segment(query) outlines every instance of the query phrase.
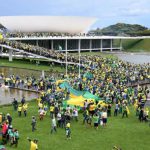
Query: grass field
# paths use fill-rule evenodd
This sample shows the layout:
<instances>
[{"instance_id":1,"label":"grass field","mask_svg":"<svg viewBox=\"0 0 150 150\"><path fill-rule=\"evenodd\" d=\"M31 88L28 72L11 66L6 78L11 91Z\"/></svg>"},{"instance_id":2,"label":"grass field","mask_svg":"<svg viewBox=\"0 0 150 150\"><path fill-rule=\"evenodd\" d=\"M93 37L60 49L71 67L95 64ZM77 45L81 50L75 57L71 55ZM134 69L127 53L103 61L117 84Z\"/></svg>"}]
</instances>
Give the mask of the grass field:
<instances>
[{"instance_id":1,"label":"grass field","mask_svg":"<svg viewBox=\"0 0 150 150\"><path fill-rule=\"evenodd\" d=\"M0 111L4 113L8 113L8 112L12 115L13 119L13 127L18 129L20 134L20 138L18 148L11 148L7 144L7 149L10 150L16 149L19 150L28 150L30 143L25 139L28 137L32 138L36 138L40 141L38 142L39 150L51 150L49 149L58 150L80 150L78 149L85 150L111 150L114 145L120 146L123 150L149 150L150 128L147 123L139 123L138 119L135 117L135 113L132 107L130 107L130 114L129 118L121 118L121 115L117 117L112 117L108 119L108 124L106 128L100 127L97 132L93 127L86 128L82 123L82 114L80 114L79 122L72 121L71 125L72 135L72 140L66 140L65 135L65 130L59 128L56 133L50 135L50 130L51 128L49 115L46 116L42 122L37 119L37 130L33 134L31 131L31 116L35 115L38 119L37 109L38 110L36 102L34 101L29 103L28 115L25 119L24 115L20 118L18 117L17 112L14 112L12 106L1 106Z\"/></svg>"},{"instance_id":2,"label":"grass field","mask_svg":"<svg viewBox=\"0 0 150 150\"><path fill-rule=\"evenodd\" d=\"M145 39L143 40L123 40L123 47L125 51L130 52L150 52L150 39Z\"/></svg>"},{"instance_id":3,"label":"grass field","mask_svg":"<svg viewBox=\"0 0 150 150\"><path fill-rule=\"evenodd\" d=\"M8 61L8 59L4 59L0 58L0 66L14 67L19 68L30 69L34 70L38 70L42 71L40 70L50 71L52 68L54 72L56 71L60 72L64 72L65 69L60 67L61 66L55 65L55 67L53 67L49 65L48 66L48 62L41 63L40 65L35 65L37 64L29 61L31 60L16 59L11 62Z\"/></svg>"}]
</instances>

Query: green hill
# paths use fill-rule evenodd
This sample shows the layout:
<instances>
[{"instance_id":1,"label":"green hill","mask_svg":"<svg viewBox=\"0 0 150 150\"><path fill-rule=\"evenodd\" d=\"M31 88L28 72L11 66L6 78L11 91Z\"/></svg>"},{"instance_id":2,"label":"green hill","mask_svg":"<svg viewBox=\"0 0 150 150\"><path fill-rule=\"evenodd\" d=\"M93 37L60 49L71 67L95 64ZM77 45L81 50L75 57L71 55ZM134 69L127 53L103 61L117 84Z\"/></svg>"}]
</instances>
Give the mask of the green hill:
<instances>
[{"instance_id":1,"label":"green hill","mask_svg":"<svg viewBox=\"0 0 150 150\"><path fill-rule=\"evenodd\" d=\"M147 28L143 26L136 24L130 24L120 23L116 23L118 24L108 26L108 27L102 29L101 32L104 34L115 34L116 35L127 34L127 35L133 32L142 31L146 30Z\"/></svg>"},{"instance_id":2,"label":"green hill","mask_svg":"<svg viewBox=\"0 0 150 150\"><path fill-rule=\"evenodd\" d=\"M111 25L107 27L101 29L99 28L95 29L97 30L93 30L89 31L90 34L101 35L110 35L117 36L121 35L125 36L132 35L130 36L145 35L150 35L150 32L147 27L141 26L143 25L134 24L118 23L117 24Z\"/></svg>"},{"instance_id":3,"label":"green hill","mask_svg":"<svg viewBox=\"0 0 150 150\"><path fill-rule=\"evenodd\" d=\"M123 40L123 49L126 51L141 52L150 52L150 39L145 39L143 40Z\"/></svg>"}]
</instances>

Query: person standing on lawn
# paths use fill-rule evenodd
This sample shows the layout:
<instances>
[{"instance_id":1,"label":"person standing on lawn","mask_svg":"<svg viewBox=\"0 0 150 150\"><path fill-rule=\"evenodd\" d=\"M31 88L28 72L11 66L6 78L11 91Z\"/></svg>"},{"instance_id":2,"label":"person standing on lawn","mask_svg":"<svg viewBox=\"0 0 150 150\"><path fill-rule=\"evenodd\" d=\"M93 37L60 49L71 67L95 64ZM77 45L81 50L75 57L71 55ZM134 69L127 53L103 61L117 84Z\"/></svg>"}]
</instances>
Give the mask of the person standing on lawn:
<instances>
[{"instance_id":1,"label":"person standing on lawn","mask_svg":"<svg viewBox=\"0 0 150 150\"><path fill-rule=\"evenodd\" d=\"M105 108L104 111L102 113L103 126L106 126L107 122L107 112Z\"/></svg>"},{"instance_id":2,"label":"person standing on lawn","mask_svg":"<svg viewBox=\"0 0 150 150\"><path fill-rule=\"evenodd\" d=\"M30 143L30 150L38 150L38 144L37 146L38 140L37 139L31 140L28 136L27 139Z\"/></svg>"},{"instance_id":3,"label":"person standing on lawn","mask_svg":"<svg viewBox=\"0 0 150 150\"><path fill-rule=\"evenodd\" d=\"M36 120L35 116L32 116L32 120L31 124L32 128L32 132L34 132L36 129Z\"/></svg>"},{"instance_id":4,"label":"person standing on lawn","mask_svg":"<svg viewBox=\"0 0 150 150\"><path fill-rule=\"evenodd\" d=\"M14 111L17 111L18 105L18 101L14 98L13 103L12 101L13 108L14 106Z\"/></svg>"},{"instance_id":5,"label":"person standing on lawn","mask_svg":"<svg viewBox=\"0 0 150 150\"><path fill-rule=\"evenodd\" d=\"M22 105L19 105L18 108L18 116L21 117L22 109Z\"/></svg>"},{"instance_id":6,"label":"person standing on lawn","mask_svg":"<svg viewBox=\"0 0 150 150\"><path fill-rule=\"evenodd\" d=\"M97 113L93 115L94 123L94 127L97 131L98 129L99 117Z\"/></svg>"},{"instance_id":7,"label":"person standing on lawn","mask_svg":"<svg viewBox=\"0 0 150 150\"><path fill-rule=\"evenodd\" d=\"M122 109L123 107L123 113L122 118L124 118L124 116L128 117L128 109L126 104L124 102Z\"/></svg>"},{"instance_id":8,"label":"person standing on lawn","mask_svg":"<svg viewBox=\"0 0 150 150\"><path fill-rule=\"evenodd\" d=\"M52 122L51 135L54 131L57 132L56 125L56 120L54 116L53 115Z\"/></svg>"},{"instance_id":9,"label":"person standing on lawn","mask_svg":"<svg viewBox=\"0 0 150 150\"><path fill-rule=\"evenodd\" d=\"M66 125L66 136L67 140L70 139L71 139L71 134L70 123L69 121Z\"/></svg>"}]
</instances>

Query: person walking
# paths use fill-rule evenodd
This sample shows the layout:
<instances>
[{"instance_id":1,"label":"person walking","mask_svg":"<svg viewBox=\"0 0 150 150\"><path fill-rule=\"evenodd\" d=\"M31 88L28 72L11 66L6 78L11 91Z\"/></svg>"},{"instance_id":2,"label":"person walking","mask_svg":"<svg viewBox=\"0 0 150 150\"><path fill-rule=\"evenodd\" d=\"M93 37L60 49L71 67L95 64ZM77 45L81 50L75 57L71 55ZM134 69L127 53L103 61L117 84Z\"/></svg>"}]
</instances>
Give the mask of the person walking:
<instances>
[{"instance_id":1,"label":"person walking","mask_svg":"<svg viewBox=\"0 0 150 150\"><path fill-rule=\"evenodd\" d=\"M71 139L71 135L70 122L67 122L66 127L66 136L67 140L70 139Z\"/></svg>"},{"instance_id":2,"label":"person walking","mask_svg":"<svg viewBox=\"0 0 150 150\"><path fill-rule=\"evenodd\" d=\"M31 124L32 128L32 132L34 132L36 129L36 120L35 116L32 116L32 120Z\"/></svg>"}]
</instances>

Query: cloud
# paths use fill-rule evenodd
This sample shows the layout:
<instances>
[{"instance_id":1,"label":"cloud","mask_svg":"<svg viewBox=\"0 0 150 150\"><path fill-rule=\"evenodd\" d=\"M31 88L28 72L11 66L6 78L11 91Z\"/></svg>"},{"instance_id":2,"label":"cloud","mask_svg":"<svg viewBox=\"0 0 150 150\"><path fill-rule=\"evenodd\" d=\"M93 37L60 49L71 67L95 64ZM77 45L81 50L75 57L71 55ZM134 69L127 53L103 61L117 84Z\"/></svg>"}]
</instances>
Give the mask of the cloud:
<instances>
[{"instance_id":1,"label":"cloud","mask_svg":"<svg viewBox=\"0 0 150 150\"><path fill-rule=\"evenodd\" d=\"M150 14L149 4L148 0L133 0L132 2L128 3L130 5L127 5L122 8L120 8L120 12L121 16L131 17L136 16L141 16Z\"/></svg>"},{"instance_id":2,"label":"cloud","mask_svg":"<svg viewBox=\"0 0 150 150\"><path fill-rule=\"evenodd\" d=\"M134 16L140 16L150 14L150 10L148 9L136 8L132 9L134 8L127 8L129 9L125 9L121 10L121 15L124 16L130 17L131 15L131 17Z\"/></svg>"}]
</instances>

